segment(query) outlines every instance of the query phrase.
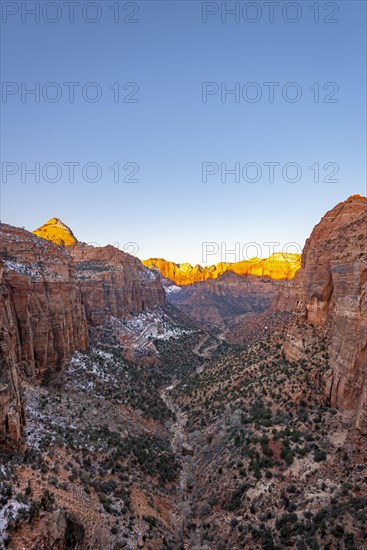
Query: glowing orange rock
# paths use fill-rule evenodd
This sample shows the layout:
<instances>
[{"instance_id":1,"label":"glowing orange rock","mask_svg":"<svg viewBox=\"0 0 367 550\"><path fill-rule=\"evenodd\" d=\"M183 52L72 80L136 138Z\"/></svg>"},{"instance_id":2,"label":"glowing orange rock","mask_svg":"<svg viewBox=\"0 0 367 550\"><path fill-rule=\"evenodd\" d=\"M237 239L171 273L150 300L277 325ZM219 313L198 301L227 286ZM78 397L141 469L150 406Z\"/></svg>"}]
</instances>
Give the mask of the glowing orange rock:
<instances>
[{"instance_id":1,"label":"glowing orange rock","mask_svg":"<svg viewBox=\"0 0 367 550\"><path fill-rule=\"evenodd\" d=\"M292 279L301 266L301 255L295 254L276 253L268 258L264 259L255 258L235 263L227 263L223 262L207 267L203 267L199 265L193 266L187 263L179 264L162 259L156 258L147 259L142 262L145 266L150 268L154 267L158 269L164 277L171 280L178 285L186 285L210 279L215 279L219 276L228 271L241 275L253 275L263 277L268 277L275 280L288 279Z\"/></svg>"},{"instance_id":2,"label":"glowing orange rock","mask_svg":"<svg viewBox=\"0 0 367 550\"><path fill-rule=\"evenodd\" d=\"M54 244L68 246L78 242L70 228L63 223L60 219L56 218L52 218L43 225L34 231L32 232L36 235L54 243Z\"/></svg>"}]
</instances>

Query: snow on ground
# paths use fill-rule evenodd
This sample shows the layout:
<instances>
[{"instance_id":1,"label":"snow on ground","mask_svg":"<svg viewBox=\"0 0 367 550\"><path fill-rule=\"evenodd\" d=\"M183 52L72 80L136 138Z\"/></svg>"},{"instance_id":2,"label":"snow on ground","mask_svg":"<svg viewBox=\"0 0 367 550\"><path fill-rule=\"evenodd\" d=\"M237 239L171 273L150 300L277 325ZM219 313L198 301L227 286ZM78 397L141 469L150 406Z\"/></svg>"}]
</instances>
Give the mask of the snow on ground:
<instances>
[{"instance_id":1,"label":"snow on ground","mask_svg":"<svg viewBox=\"0 0 367 550\"><path fill-rule=\"evenodd\" d=\"M48 277L52 277L52 279L61 279L64 277L59 274L54 272L53 267L54 261L52 257L50 260L43 260L41 267L39 264L32 262L28 262L20 263L14 260L8 260L10 259L3 260L3 265L9 270L14 271L21 275L24 275L28 277L33 281L43 281L45 274ZM49 263L50 267L46 264Z\"/></svg>"},{"instance_id":2,"label":"snow on ground","mask_svg":"<svg viewBox=\"0 0 367 550\"><path fill-rule=\"evenodd\" d=\"M112 318L111 320L116 332L121 336L124 334L130 338L140 339L144 337L145 341L151 338L161 339L178 338L181 336L193 332L190 330L184 329L170 321L166 314L159 308L156 308L152 310L143 312L128 319L120 319Z\"/></svg>"},{"instance_id":3,"label":"snow on ground","mask_svg":"<svg viewBox=\"0 0 367 550\"><path fill-rule=\"evenodd\" d=\"M18 273L22 275L26 275L32 277L38 277L39 275L39 268L36 264L29 262L26 264L22 264L18 262L11 260L4 260L4 264L7 269L15 271Z\"/></svg>"},{"instance_id":4,"label":"snow on ground","mask_svg":"<svg viewBox=\"0 0 367 550\"><path fill-rule=\"evenodd\" d=\"M76 352L70 360L67 369L67 373L73 380L72 387L76 389L87 391L95 389L95 380L102 380L106 382L117 382L115 367L115 362L112 354L108 353L96 348L92 348L89 353ZM84 373L89 375L88 379L86 379L80 374Z\"/></svg>"},{"instance_id":5,"label":"snow on ground","mask_svg":"<svg viewBox=\"0 0 367 550\"><path fill-rule=\"evenodd\" d=\"M181 291L181 287L175 285L171 285L171 286L164 287L165 289L166 294L168 294L177 293Z\"/></svg>"},{"instance_id":6,"label":"snow on ground","mask_svg":"<svg viewBox=\"0 0 367 550\"><path fill-rule=\"evenodd\" d=\"M22 503L21 503L14 499L9 499L5 505L0 506L0 549L6 548L3 542L7 537L7 532L6 534L7 527L11 519L16 519L16 518L20 509L23 508L28 510L28 506Z\"/></svg>"},{"instance_id":7,"label":"snow on ground","mask_svg":"<svg viewBox=\"0 0 367 550\"><path fill-rule=\"evenodd\" d=\"M152 270L144 266L143 265L143 270L139 272L140 279L143 281L151 281L156 280L157 276Z\"/></svg>"},{"instance_id":8,"label":"snow on ground","mask_svg":"<svg viewBox=\"0 0 367 550\"><path fill-rule=\"evenodd\" d=\"M54 441L59 428L66 430L73 427L68 420L54 413L52 417L46 412L47 408L45 406L48 394L47 392L39 387L34 388L25 388L24 393L25 411L26 423L24 431L25 440L28 447L39 450L43 439L45 435L46 427L52 435L51 441Z\"/></svg>"},{"instance_id":9,"label":"snow on ground","mask_svg":"<svg viewBox=\"0 0 367 550\"><path fill-rule=\"evenodd\" d=\"M0 550L2 550L5 548L4 541L6 538L6 531L9 521L14 514L20 506L19 502L12 499L6 497L7 491L6 492L7 481L11 475L11 471L9 467L3 464L0 464Z\"/></svg>"}]
</instances>

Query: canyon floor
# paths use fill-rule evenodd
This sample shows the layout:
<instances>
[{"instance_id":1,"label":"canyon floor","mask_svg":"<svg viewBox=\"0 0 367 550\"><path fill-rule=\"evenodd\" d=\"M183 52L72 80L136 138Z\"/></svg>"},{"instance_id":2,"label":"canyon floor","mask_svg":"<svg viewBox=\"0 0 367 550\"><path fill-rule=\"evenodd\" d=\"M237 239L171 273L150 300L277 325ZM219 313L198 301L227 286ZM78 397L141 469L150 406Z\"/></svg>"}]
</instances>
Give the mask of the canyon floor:
<instances>
[{"instance_id":1,"label":"canyon floor","mask_svg":"<svg viewBox=\"0 0 367 550\"><path fill-rule=\"evenodd\" d=\"M0 531L3 546L14 550L47 548L214 550L295 548L300 549L366 549L367 500L366 441L355 429L352 417L330 406L325 397L324 383L329 361L326 344L315 330L309 360L289 364L282 352L282 332L273 331L243 345L232 345L171 306L164 306L123 321L114 318L92 332L89 351L75 353L65 368L53 373L46 371L41 386L23 383L25 410L24 442L16 449L10 447L2 452L0 478Z\"/></svg>"}]
</instances>

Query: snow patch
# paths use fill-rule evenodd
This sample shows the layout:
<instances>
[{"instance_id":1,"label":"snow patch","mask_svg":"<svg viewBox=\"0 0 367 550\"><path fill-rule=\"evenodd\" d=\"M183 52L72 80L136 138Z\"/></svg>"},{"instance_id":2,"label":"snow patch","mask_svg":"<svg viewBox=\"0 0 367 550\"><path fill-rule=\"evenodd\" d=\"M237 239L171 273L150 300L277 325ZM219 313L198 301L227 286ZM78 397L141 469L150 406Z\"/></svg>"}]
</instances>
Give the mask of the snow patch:
<instances>
[{"instance_id":1,"label":"snow patch","mask_svg":"<svg viewBox=\"0 0 367 550\"><path fill-rule=\"evenodd\" d=\"M174 285L170 285L172 286L165 287L165 290L166 294L171 294L180 292L182 290L181 287Z\"/></svg>"}]
</instances>

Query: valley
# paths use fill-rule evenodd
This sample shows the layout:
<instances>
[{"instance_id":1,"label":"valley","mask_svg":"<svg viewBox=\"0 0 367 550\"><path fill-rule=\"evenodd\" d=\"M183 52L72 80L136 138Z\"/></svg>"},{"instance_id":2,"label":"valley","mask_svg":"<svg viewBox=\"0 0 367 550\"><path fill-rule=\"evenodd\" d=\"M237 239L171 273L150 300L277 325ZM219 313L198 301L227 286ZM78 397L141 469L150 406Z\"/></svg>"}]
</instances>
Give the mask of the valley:
<instances>
[{"instance_id":1,"label":"valley","mask_svg":"<svg viewBox=\"0 0 367 550\"><path fill-rule=\"evenodd\" d=\"M183 285L111 246L95 248L80 242L56 217L33 233L1 224L0 365L0 547L15 550L96 550L235 550L239 549L356 550L367 547L367 444L366 440L367 320L366 284L367 264L367 198L353 196L327 213L307 240L300 267L288 279L226 271L217 277ZM174 284L175 292L164 291Z\"/></svg>"}]
</instances>

